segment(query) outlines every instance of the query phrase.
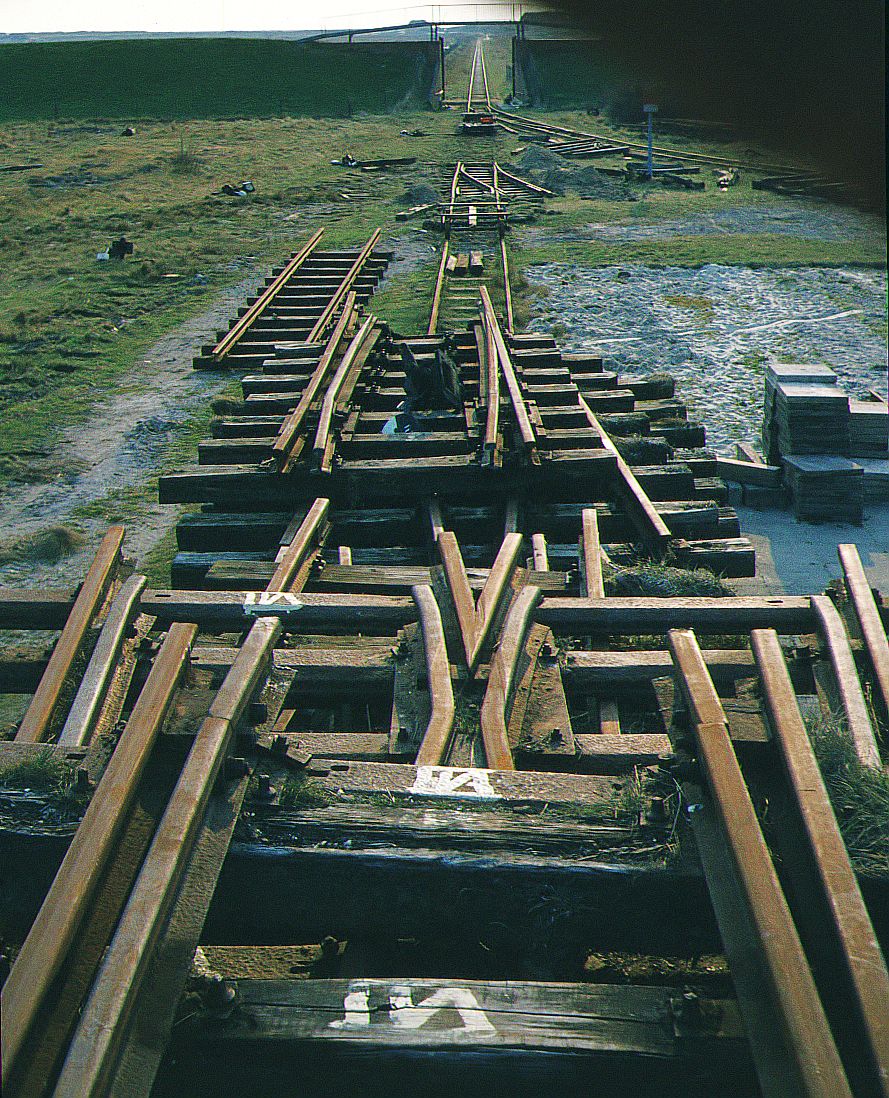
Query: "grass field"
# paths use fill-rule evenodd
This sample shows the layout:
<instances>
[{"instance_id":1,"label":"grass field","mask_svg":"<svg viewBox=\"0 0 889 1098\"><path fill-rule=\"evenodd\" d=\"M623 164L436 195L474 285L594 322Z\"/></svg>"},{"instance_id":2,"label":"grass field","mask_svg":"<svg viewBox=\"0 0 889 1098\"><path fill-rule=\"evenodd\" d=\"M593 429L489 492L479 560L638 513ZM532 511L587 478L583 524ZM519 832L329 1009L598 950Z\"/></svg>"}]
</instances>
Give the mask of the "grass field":
<instances>
[{"instance_id":1,"label":"grass field","mask_svg":"<svg viewBox=\"0 0 889 1098\"><path fill-rule=\"evenodd\" d=\"M195 39L88 41L12 44L0 45L0 66L5 94L0 99L0 121L35 119L264 117L290 115L348 117L358 111L377 113L427 103L437 46L424 42L384 43L299 42L264 39Z\"/></svg>"}]
</instances>

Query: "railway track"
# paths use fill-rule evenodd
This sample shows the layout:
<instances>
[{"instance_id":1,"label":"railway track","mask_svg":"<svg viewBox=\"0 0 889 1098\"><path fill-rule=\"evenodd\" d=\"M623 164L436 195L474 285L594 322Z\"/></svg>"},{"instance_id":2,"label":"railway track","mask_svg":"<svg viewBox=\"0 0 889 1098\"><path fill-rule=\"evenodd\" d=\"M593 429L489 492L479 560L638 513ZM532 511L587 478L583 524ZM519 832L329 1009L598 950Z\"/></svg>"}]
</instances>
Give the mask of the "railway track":
<instances>
[{"instance_id":1,"label":"railway track","mask_svg":"<svg viewBox=\"0 0 889 1098\"><path fill-rule=\"evenodd\" d=\"M482 41L478 40L475 44L471 63L466 105L466 113L469 114L480 111L491 113L492 105L489 90L486 66Z\"/></svg>"},{"instance_id":2,"label":"railway track","mask_svg":"<svg viewBox=\"0 0 889 1098\"><path fill-rule=\"evenodd\" d=\"M480 286L484 283L493 288L508 332L515 328L507 242L510 221L535 216L551 192L505 170L496 162L458 162L443 184L450 198L438 208L437 225L444 238L427 330L428 335L463 327L478 311Z\"/></svg>"},{"instance_id":3,"label":"railway track","mask_svg":"<svg viewBox=\"0 0 889 1098\"><path fill-rule=\"evenodd\" d=\"M400 341L373 312L372 291L388 260L378 231L357 248L323 252L316 232L194 362L197 368L240 369L242 398L221 408L193 466L160 479L161 502L201 506L178 520L170 588L151 588L123 557L124 529L111 528L78 590L0 590L0 629L59 632L51 655L35 643L0 663L0 689L33 695L13 742L0 743L4 935L19 946L2 992L2 1085L11 1098L242 1095L382 1093L417 1085L431 1094L600 1094L887 1098L889 1079L888 883L854 872L814 757L803 714L839 716L862 768L884 769L880 732L889 720L889 606L869 588L855 546L839 547L846 598L662 593L701 564L727 577L752 576L755 563L698 424L690 422L669 378L618 377L594 354L564 354L550 336L515 332L503 230L520 205L544 197L494 164L460 162L442 211L445 256L466 254L474 231L501 251L504 293L486 276L458 304L440 273L438 322ZM409 388L400 343L429 368L446 343L455 362L459 396L413 409L409 429L393 431ZM9 777L36 764L65 777L49 794ZM607 968L613 955L647 957L633 975ZM658 593L633 586L655 572Z\"/></svg>"},{"instance_id":4,"label":"railway track","mask_svg":"<svg viewBox=\"0 0 889 1098\"><path fill-rule=\"evenodd\" d=\"M414 1076L418 1053L434 1066L423 1082L441 1094L472 1066L472 1086L536 1087L544 1064L554 1093L574 1093L582 1075L612 1093L656 1093L667 1083L693 1094L884 1095L886 973L873 927L822 787L799 709L832 681L862 761L881 766L875 728L852 655L854 622L865 625L865 679L885 690L885 610L873 600L852 547L842 550L850 597L845 619L823 598L620 597L606 581L635 551L746 572L751 561L692 425L683 437L658 428L658 416L679 406L661 383L615 378L592 356L563 356L547 337L511 334L482 287L479 313L455 341L464 406L424 413L420 432L382 434L404 391L400 359L375 316L361 307L347 270L325 340L285 340L243 379L244 402L218 419L197 468L162 480L162 499L204 504L179 522L173 589L151 590L121 567L122 530L111 530L77 598L51 591L3 593L0 625L63 628L13 753L47 751L97 778L93 796L4 986L4 1085L11 1095L204 1094L232 1082L246 1093L284 1094L288 1065L299 1065L319 1094L344 1077L382 1088ZM632 985L585 982L584 957L613 950L680 954L725 949L730 967L722 978ZM620 449L630 428L665 459L660 465L628 465ZM283 944L309 953L303 979L274 966ZM33 856L11 845L3 869L14 881L33 871ZM685 854L677 872L651 859L678 837ZM99 635L73 699L70 685L88 634ZM764 795L787 832L775 836L754 811ZM441 340L426 335L408 341L421 361Z\"/></svg>"}]
</instances>

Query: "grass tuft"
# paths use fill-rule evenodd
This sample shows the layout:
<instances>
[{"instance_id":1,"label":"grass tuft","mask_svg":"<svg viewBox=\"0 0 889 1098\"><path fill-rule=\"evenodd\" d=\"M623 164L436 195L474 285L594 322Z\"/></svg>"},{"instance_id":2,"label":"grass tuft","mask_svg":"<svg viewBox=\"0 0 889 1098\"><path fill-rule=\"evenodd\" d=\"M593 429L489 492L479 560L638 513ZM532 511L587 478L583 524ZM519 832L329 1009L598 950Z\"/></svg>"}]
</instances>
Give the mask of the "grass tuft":
<instances>
[{"instance_id":1,"label":"grass tuft","mask_svg":"<svg viewBox=\"0 0 889 1098\"><path fill-rule=\"evenodd\" d=\"M59 525L15 538L0 542L0 566L23 561L38 563L54 564L73 553L84 544L84 535L79 531L66 526Z\"/></svg>"},{"instance_id":2,"label":"grass tuft","mask_svg":"<svg viewBox=\"0 0 889 1098\"><path fill-rule=\"evenodd\" d=\"M733 594L732 589L710 570L702 568L684 569L653 562L646 562L638 565L617 570L605 578L605 587L607 595L670 597L695 596L729 596Z\"/></svg>"},{"instance_id":3,"label":"grass tuft","mask_svg":"<svg viewBox=\"0 0 889 1098\"><path fill-rule=\"evenodd\" d=\"M851 859L857 869L882 875L889 875L889 776L881 770L865 766L856 755L852 740L841 717L810 721L809 732L830 800Z\"/></svg>"}]
</instances>

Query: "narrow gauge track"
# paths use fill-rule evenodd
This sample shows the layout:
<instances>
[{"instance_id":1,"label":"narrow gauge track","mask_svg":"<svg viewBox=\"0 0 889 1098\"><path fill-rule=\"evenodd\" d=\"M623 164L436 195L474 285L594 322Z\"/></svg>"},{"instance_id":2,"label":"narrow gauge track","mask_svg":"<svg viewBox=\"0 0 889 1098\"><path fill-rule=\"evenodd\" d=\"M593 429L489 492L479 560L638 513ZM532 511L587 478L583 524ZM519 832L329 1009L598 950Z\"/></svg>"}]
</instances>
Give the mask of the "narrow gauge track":
<instances>
[{"instance_id":1,"label":"narrow gauge track","mask_svg":"<svg viewBox=\"0 0 889 1098\"><path fill-rule=\"evenodd\" d=\"M470 75L466 103L466 113L470 114L482 110L490 114L492 109L483 46L480 38L475 44L470 70Z\"/></svg>"},{"instance_id":2,"label":"narrow gauge track","mask_svg":"<svg viewBox=\"0 0 889 1098\"><path fill-rule=\"evenodd\" d=\"M463 326L478 313L479 287L485 282L493 287L507 331L514 330L514 317L506 237L510 220L535 214L550 191L520 178L505 170L496 162L458 162L445 184L450 198L438 208L438 226L443 235L442 252L434 288L427 335ZM492 262L498 269L496 274L491 270Z\"/></svg>"},{"instance_id":3,"label":"narrow gauge track","mask_svg":"<svg viewBox=\"0 0 889 1098\"><path fill-rule=\"evenodd\" d=\"M700 435L665 382L616 378L595 356L562 355L551 338L510 333L482 286L478 316L457 339L464 409L427 413L422 433L381 434L404 391L399 358L350 282L321 339L286 340L245 361L244 402L216 421L195 468L162 479L162 500L204 505L178 525L177 589L151 590L119 568L123 531L111 530L80 592L0 592L0 627L62 627L61 655L46 662L29 733L3 752L49 751L99 778L90 804L3 988L3 1085L10 1095L212 1094L224 1085L244 1093L291 1094L295 1070L305 1090L324 1095L347 1079L388 1092L393 1078L445 1094L455 1085L539 1089L568 1095L592 1081L603 1094L661 1094L667 1085L691 1095L886 1096L888 978L870 919L824 792L798 707L802 698L840 705L862 762L881 765L866 687L886 717L886 610L873 599L853 546L841 552L850 597L844 617L825 597L671 598L606 596L605 576L642 545L648 555L744 574L753 562ZM581 966L587 951L684 952L726 949L733 984L643 986L584 983ZM269 946L326 940L305 980L201 969L182 1000L197 945L250 945L254 974ZM34 838L15 862L7 835L3 878L26 885L34 869ZM678 833L687 851L684 870L665 869L647 859ZM623 460L621 434L648 437L648 467ZM277 292L273 281L239 338L248 344ZM99 634L72 702L69 684L94 632ZM753 807L765 799L782 826L765 831ZM428 335L408 340L420 359L441 343ZM737 647L701 648L698 638L729 636ZM863 677L858 676L851 635L861 628ZM239 815L250 824L226 860Z\"/></svg>"}]
</instances>

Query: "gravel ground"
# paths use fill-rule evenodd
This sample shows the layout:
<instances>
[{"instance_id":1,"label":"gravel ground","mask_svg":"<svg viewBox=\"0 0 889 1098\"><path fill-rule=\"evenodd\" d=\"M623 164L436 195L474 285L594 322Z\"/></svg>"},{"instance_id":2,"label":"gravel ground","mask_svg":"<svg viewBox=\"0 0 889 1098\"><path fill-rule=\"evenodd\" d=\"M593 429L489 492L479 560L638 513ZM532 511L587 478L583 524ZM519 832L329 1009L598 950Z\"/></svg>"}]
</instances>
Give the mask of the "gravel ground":
<instances>
[{"instance_id":1,"label":"gravel ground","mask_svg":"<svg viewBox=\"0 0 889 1098\"><path fill-rule=\"evenodd\" d=\"M609 366L628 373L671 372L693 416L706 424L709 445L728 453L736 441L757 441L760 433L765 368L770 361L826 363L836 370L849 395L862 398L871 387L886 397L887 271L855 268L751 268L711 265L698 268L606 267L588 268L564 264L533 265L525 273L529 283L546 291L532 309L531 331L555 331L564 350L601 349Z\"/></svg>"},{"instance_id":2,"label":"gravel ground","mask_svg":"<svg viewBox=\"0 0 889 1098\"><path fill-rule=\"evenodd\" d=\"M662 240L677 236L703 236L745 234L789 235L804 239L816 239L831 242L885 238L885 225L879 218L849 208L802 200L787 200L779 205L730 207L695 213L693 217L668 220L654 223L610 224L592 223L563 230L533 227L522 230L522 241L528 245L557 241L585 241L626 242Z\"/></svg>"}]
</instances>

